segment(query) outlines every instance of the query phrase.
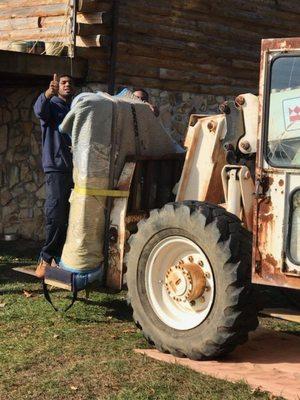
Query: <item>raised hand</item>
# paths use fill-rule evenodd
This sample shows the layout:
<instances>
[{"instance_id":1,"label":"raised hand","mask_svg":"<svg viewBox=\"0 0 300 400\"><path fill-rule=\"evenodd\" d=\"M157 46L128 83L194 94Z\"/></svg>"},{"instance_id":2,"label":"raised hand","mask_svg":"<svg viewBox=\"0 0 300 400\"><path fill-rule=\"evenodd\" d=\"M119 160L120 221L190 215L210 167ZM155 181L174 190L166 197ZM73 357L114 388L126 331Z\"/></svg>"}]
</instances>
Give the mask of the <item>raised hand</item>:
<instances>
[{"instance_id":1,"label":"raised hand","mask_svg":"<svg viewBox=\"0 0 300 400\"><path fill-rule=\"evenodd\" d=\"M50 82L49 87L45 93L45 96L48 98L50 98L57 95L58 94L59 86L59 82L56 72L53 76L53 80Z\"/></svg>"}]
</instances>

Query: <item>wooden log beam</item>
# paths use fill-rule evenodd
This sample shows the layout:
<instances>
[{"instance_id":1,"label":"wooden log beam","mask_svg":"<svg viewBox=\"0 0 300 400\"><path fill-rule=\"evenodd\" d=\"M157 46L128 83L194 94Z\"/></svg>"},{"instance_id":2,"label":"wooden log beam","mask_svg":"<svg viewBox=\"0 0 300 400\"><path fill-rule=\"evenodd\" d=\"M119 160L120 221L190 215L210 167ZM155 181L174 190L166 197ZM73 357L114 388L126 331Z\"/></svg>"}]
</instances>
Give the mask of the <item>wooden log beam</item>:
<instances>
[{"instance_id":1,"label":"wooden log beam","mask_svg":"<svg viewBox=\"0 0 300 400\"><path fill-rule=\"evenodd\" d=\"M139 44L128 42L118 42L118 53L121 58L122 55L134 58L138 56L153 58L160 60L168 60L178 62L187 61L194 64L202 65L210 64L217 65L223 68L231 69L233 67L255 71L257 75L259 65L257 62L241 59L227 58L224 55L216 54L213 57L205 51L198 50L192 52L188 49L176 49L176 52L172 49L164 47L156 47L154 52L152 47L143 43Z\"/></svg>"},{"instance_id":2,"label":"wooden log beam","mask_svg":"<svg viewBox=\"0 0 300 400\"><path fill-rule=\"evenodd\" d=\"M100 71L104 72L103 71L107 72L109 67L109 58L105 57L103 57L96 59L92 59L90 63L89 61L89 68L95 70Z\"/></svg>"},{"instance_id":3,"label":"wooden log beam","mask_svg":"<svg viewBox=\"0 0 300 400\"><path fill-rule=\"evenodd\" d=\"M213 22L215 20L229 28L236 27L254 32L258 32L264 37L268 36L281 37L292 30L298 33L298 15L293 15L294 22L289 16L291 13L287 10L284 14L285 18L279 16L274 9L273 21L268 15L272 10L269 6L265 8L265 14L263 18L259 15L258 6L256 2L256 9L250 13L242 10L236 5L228 7L228 3L220 0L216 6L215 2L211 3L207 3L196 1L192 1L192 8L186 6L187 2L177 1L162 1L149 3L147 0L140 0L134 4L134 12L140 11L142 14L146 8L149 15L162 16L173 18L178 21L181 20L189 21L194 19L200 21L205 18L205 20ZM122 0L122 8L132 9L131 0ZM250 2L245 2L244 0L240 0L241 5L243 3L245 7L249 6ZM292 1L287 1L291 9L295 3ZM300 11L300 5L295 5L299 13ZM261 6L265 2L258 0ZM267 31L275 33L266 35ZM284 0L281 0L282 5Z\"/></svg>"},{"instance_id":4,"label":"wooden log beam","mask_svg":"<svg viewBox=\"0 0 300 400\"><path fill-rule=\"evenodd\" d=\"M87 24L110 24L111 22L112 16L111 12L102 12L86 13L82 13L78 12L77 15L77 21L78 23Z\"/></svg>"},{"instance_id":5,"label":"wooden log beam","mask_svg":"<svg viewBox=\"0 0 300 400\"><path fill-rule=\"evenodd\" d=\"M87 76L87 81L90 82L94 82L107 83L108 81L108 71L102 71L90 68L89 68Z\"/></svg>"},{"instance_id":6,"label":"wooden log beam","mask_svg":"<svg viewBox=\"0 0 300 400\"><path fill-rule=\"evenodd\" d=\"M68 31L64 33L61 29L61 27L54 26L43 29L36 28L36 29L11 30L7 31L2 31L0 34L0 41L14 41L18 40L19 41L33 40L56 41L65 41L69 40L70 35Z\"/></svg>"},{"instance_id":7,"label":"wooden log beam","mask_svg":"<svg viewBox=\"0 0 300 400\"><path fill-rule=\"evenodd\" d=\"M122 44L119 47L118 60L119 62L130 63L135 63L139 65L144 65L152 67L173 69L179 71L195 71L213 76L215 77L224 76L236 79L251 79L256 82L258 78L258 72L259 66L257 65L255 70L245 69L237 65L229 67L226 67L214 64L207 62L207 63L202 60L191 62L191 58L189 58L185 61L167 57L155 57L152 53L152 57L141 56L137 53L132 55L124 54L122 51Z\"/></svg>"},{"instance_id":8,"label":"wooden log beam","mask_svg":"<svg viewBox=\"0 0 300 400\"><path fill-rule=\"evenodd\" d=\"M248 89L253 87L257 83L252 80L244 79L238 79L230 78L226 76L222 75L217 78L212 75L190 70L184 71L180 71L168 68L159 68L151 67L143 65L139 65L138 63L133 64L123 63L117 63L116 68L117 74L125 75L129 76L138 77L155 78L163 80L167 80L187 82L194 84L215 85L216 83L220 85L226 86L243 87Z\"/></svg>"},{"instance_id":9,"label":"wooden log beam","mask_svg":"<svg viewBox=\"0 0 300 400\"><path fill-rule=\"evenodd\" d=\"M76 26L76 34L80 36L91 36L100 34L105 35L107 35L111 33L111 27L100 24L92 24L94 25L89 24L77 23Z\"/></svg>"},{"instance_id":10,"label":"wooden log beam","mask_svg":"<svg viewBox=\"0 0 300 400\"><path fill-rule=\"evenodd\" d=\"M220 45L216 45L215 42L199 41L193 42L169 39L155 36L145 35L140 35L128 33L128 28L124 29L120 25L120 41L126 43L142 44L148 46L153 46L152 50L155 52L157 48L165 48L177 50L188 50L192 58L193 54L199 52L203 53L210 57L220 57L220 49L222 49L222 58L240 58L254 62L259 60L259 54L256 48L251 51L240 46L238 48L233 46L234 47L225 46L224 43L220 43Z\"/></svg>"},{"instance_id":11,"label":"wooden log beam","mask_svg":"<svg viewBox=\"0 0 300 400\"><path fill-rule=\"evenodd\" d=\"M213 19L204 14L195 14L187 19L184 14L180 16L180 15L173 16L172 14L164 16L148 13L134 7L130 9L121 5L120 10L123 18L129 21L151 24L155 32L155 25L160 25L165 27L180 28L180 31L186 31L191 33L195 32L196 34L200 32L206 35L220 36L230 39L236 40L237 36L241 40L249 42L257 42L261 39L261 35L258 31L253 32L244 27L236 28L232 23L229 30L223 20L214 17Z\"/></svg>"},{"instance_id":12,"label":"wooden log beam","mask_svg":"<svg viewBox=\"0 0 300 400\"><path fill-rule=\"evenodd\" d=\"M37 17L17 18L13 18L1 20L0 28L0 32L4 31L28 29L43 28L51 26L63 26L65 23L65 18L62 14L62 16L48 17Z\"/></svg>"},{"instance_id":13,"label":"wooden log beam","mask_svg":"<svg viewBox=\"0 0 300 400\"><path fill-rule=\"evenodd\" d=\"M259 6L258 3L249 9L249 4L246 4L244 0L232 0L229 7L227 2L221 0L210 3L206 3L194 1L184 2L177 0L170 1L170 6L181 10L187 10L193 12L197 12L209 14L212 16L215 15L223 16L224 20L228 18L243 21L246 25L251 24L262 25L266 27L272 26L280 29L284 25L288 30L295 22L295 27L297 27L299 20L299 16L289 12L282 12L278 10L274 10L270 7L264 7L262 1ZM290 13L290 19L288 16Z\"/></svg>"},{"instance_id":14,"label":"wooden log beam","mask_svg":"<svg viewBox=\"0 0 300 400\"><path fill-rule=\"evenodd\" d=\"M172 90L179 91L202 94L223 95L227 96L232 95L236 95L244 92L249 89L242 87L238 87L219 85L202 85L193 83L178 81L171 81L151 78L135 77L123 75L117 75L117 83L120 85L129 85L138 87L153 88L157 88L161 90ZM251 89L251 93L257 93L258 88L255 84Z\"/></svg>"},{"instance_id":15,"label":"wooden log beam","mask_svg":"<svg viewBox=\"0 0 300 400\"><path fill-rule=\"evenodd\" d=\"M215 34L198 30L184 29L178 26L168 26L156 24L141 22L134 20L130 20L122 17L120 20L120 31L129 33L133 33L147 35L158 38L169 39L174 41L178 40L183 42L184 41L191 43L202 43L206 45L222 48L227 47L240 47L241 40L238 32L235 32L235 35L231 36L221 34L216 31ZM243 51L253 52L253 47L260 45L260 38L258 37L250 43L243 40Z\"/></svg>"},{"instance_id":16,"label":"wooden log beam","mask_svg":"<svg viewBox=\"0 0 300 400\"><path fill-rule=\"evenodd\" d=\"M23 77L30 76L49 77L53 76L53 71L59 74L71 70L71 63L72 61L72 74L75 79L82 79L86 77L87 69L87 61L80 59L76 59L72 60L68 58L64 57L48 56L38 55L8 51L0 51L0 74L12 74Z\"/></svg>"},{"instance_id":17,"label":"wooden log beam","mask_svg":"<svg viewBox=\"0 0 300 400\"><path fill-rule=\"evenodd\" d=\"M6 8L3 10L1 10L0 16L0 20L9 18L40 17L47 17L52 16L65 15L67 7L65 3L63 4L43 5L37 6L30 6L14 8Z\"/></svg>"},{"instance_id":18,"label":"wooden log beam","mask_svg":"<svg viewBox=\"0 0 300 400\"><path fill-rule=\"evenodd\" d=\"M38 28L38 17L29 17L27 18L9 18L1 20L0 28L0 32L2 31L6 31L18 29L26 29Z\"/></svg>"},{"instance_id":19,"label":"wooden log beam","mask_svg":"<svg viewBox=\"0 0 300 400\"><path fill-rule=\"evenodd\" d=\"M19 8L28 6L29 3L30 5L31 6L41 6L57 4L62 4L66 5L66 1L64 0L6 0L2 0L0 4L0 12L9 8Z\"/></svg>"},{"instance_id":20,"label":"wooden log beam","mask_svg":"<svg viewBox=\"0 0 300 400\"><path fill-rule=\"evenodd\" d=\"M86 12L103 11L107 11L111 10L112 4L112 2L110 1L87 0L86 0L78 0L77 7L78 12Z\"/></svg>"},{"instance_id":21,"label":"wooden log beam","mask_svg":"<svg viewBox=\"0 0 300 400\"><path fill-rule=\"evenodd\" d=\"M98 34L100 35L90 36L77 36L76 39L76 46L81 47L102 47L109 48L111 42L111 38L106 35L102 35Z\"/></svg>"}]
</instances>

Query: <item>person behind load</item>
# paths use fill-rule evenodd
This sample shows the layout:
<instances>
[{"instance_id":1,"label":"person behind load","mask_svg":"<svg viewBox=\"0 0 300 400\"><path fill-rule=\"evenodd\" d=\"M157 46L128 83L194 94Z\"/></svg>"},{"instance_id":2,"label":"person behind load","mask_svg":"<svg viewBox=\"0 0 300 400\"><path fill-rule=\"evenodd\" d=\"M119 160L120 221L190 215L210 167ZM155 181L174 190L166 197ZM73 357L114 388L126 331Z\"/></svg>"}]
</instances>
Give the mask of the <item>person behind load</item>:
<instances>
[{"instance_id":1,"label":"person behind load","mask_svg":"<svg viewBox=\"0 0 300 400\"><path fill-rule=\"evenodd\" d=\"M159 115L159 111L156 105L149 103L149 95L146 90L142 89L143 88L137 88L139 89L134 89L133 94L133 95L149 105L152 111L157 118Z\"/></svg>"},{"instance_id":2,"label":"person behind load","mask_svg":"<svg viewBox=\"0 0 300 400\"><path fill-rule=\"evenodd\" d=\"M40 257L36 270L36 276L40 278L44 277L46 267L55 264L55 257L60 257L65 241L68 221L69 209L69 198L73 187L72 168L71 140L69 135L60 133L58 129L64 118L69 111L71 102L74 92L74 86L72 77L68 75L61 75L58 77L55 73L53 79L50 83L48 89L38 97L34 105L34 111L41 124L42 138L42 165L45 175L45 182L46 196L44 209L45 213L45 226L46 236L44 244L41 250Z\"/></svg>"}]
</instances>

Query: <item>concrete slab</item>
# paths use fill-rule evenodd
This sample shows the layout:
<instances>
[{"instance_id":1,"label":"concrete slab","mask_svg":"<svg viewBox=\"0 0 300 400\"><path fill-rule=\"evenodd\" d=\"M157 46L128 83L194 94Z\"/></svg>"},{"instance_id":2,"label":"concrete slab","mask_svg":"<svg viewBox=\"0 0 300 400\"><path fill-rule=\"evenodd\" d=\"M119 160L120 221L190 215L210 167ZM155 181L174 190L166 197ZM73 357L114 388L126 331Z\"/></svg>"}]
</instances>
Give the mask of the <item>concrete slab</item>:
<instances>
[{"instance_id":1,"label":"concrete slab","mask_svg":"<svg viewBox=\"0 0 300 400\"><path fill-rule=\"evenodd\" d=\"M277 396L281 396L289 400L300 400L300 337L293 335L281 333L270 330L260 328L250 334L250 340L242 346L238 346L235 351L222 360L216 361L195 361L183 358L178 358L168 354L163 354L156 350L152 349L147 350L137 349L136 352L144 354L157 360L171 363L175 363L186 366L198 372L211 375L217 378L228 380L234 382L242 380L246 381L251 387L263 390L268 391Z\"/></svg>"}]
</instances>

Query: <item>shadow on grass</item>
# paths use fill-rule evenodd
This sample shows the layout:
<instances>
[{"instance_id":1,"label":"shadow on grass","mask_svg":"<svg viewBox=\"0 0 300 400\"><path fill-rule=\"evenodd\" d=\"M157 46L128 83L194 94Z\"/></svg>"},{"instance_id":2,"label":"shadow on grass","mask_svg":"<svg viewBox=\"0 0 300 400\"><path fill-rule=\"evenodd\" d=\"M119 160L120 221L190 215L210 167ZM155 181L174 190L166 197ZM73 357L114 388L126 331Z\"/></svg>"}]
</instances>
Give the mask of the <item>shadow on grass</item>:
<instances>
[{"instance_id":1,"label":"shadow on grass","mask_svg":"<svg viewBox=\"0 0 300 400\"><path fill-rule=\"evenodd\" d=\"M127 322L131 322L133 321L132 316L132 311L131 307L127 304L125 300L118 299L98 301L98 300L87 299L83 298L79 298L78 301L88 305L90 305L102 307L107 309L105 312L105 317L111 317L118 320L122 322L127 321Z\"/></svg>"}]
</instances>

